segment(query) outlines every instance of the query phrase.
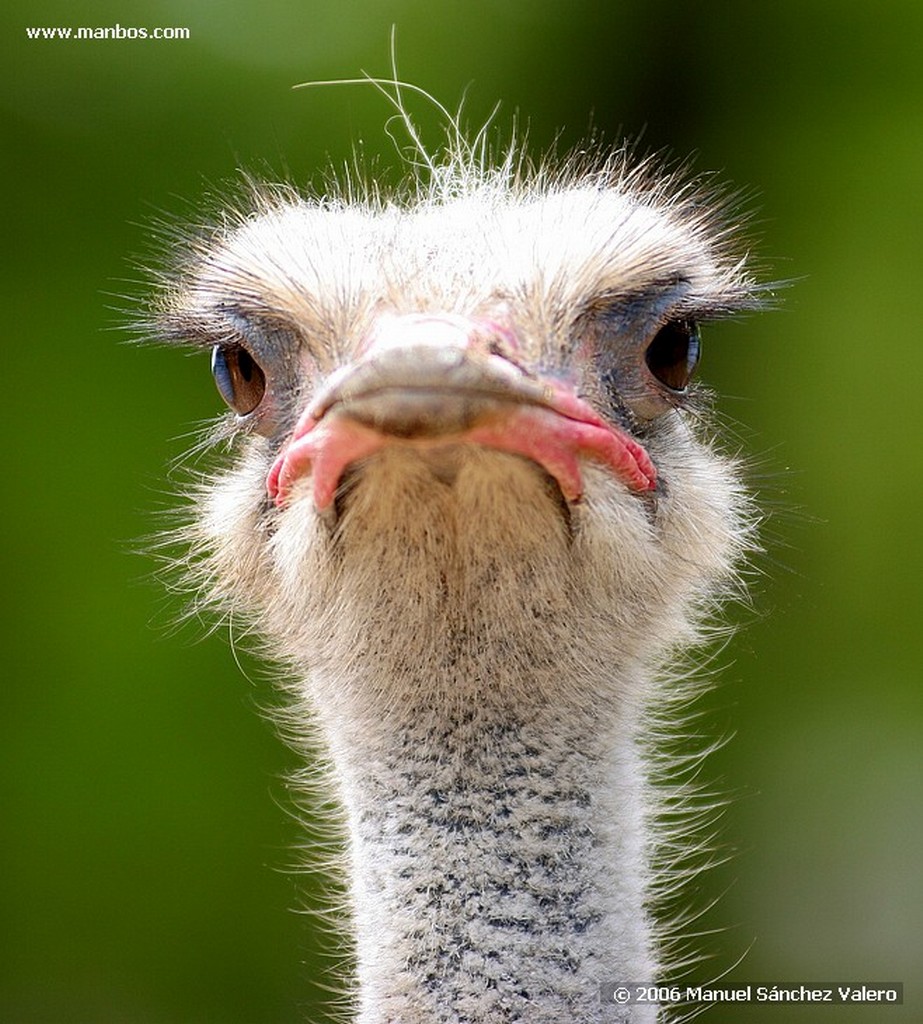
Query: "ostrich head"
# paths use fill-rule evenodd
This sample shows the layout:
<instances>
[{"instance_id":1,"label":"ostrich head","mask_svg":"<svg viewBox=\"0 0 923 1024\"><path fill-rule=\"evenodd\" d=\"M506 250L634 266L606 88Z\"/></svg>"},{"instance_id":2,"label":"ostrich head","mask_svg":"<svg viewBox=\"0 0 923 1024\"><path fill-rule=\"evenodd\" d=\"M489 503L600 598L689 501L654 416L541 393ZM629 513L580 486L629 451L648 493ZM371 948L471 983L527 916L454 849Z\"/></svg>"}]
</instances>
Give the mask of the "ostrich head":
<instances>
[{"instance_id":1,"label":"ostrich head","mask_svg":"<svg viewBox=\"0 0 923 1024\"><path fill-rule=\"evenodd\" d=\"M607 980L649 982L659 977L663 942L650 908L676 838L658 847L657 800L647 765L649 716L670 702L669 660L688 643L730 581L748 538L748 514L733 462L718 452L703 425L704 400L692 379L699 355L701 323L756 307L760 296L722 209L697 185L616 154L594 168L530 169L514 155L492 167L461 146L393 197L347 191L311 197L269 188L187 249L157 311L160 336L208 350L217 387L231 410L218 432L233 439L231 456L194 496L195 521L187 533L193 576L206 597L250 623L292 682L297 718L318 725L347 827L346 858L358 976L354 1014L364 1023L653 1020L653 1006L615 1010L600 1003L599 985Z\"/></svg>"}]
</instances>

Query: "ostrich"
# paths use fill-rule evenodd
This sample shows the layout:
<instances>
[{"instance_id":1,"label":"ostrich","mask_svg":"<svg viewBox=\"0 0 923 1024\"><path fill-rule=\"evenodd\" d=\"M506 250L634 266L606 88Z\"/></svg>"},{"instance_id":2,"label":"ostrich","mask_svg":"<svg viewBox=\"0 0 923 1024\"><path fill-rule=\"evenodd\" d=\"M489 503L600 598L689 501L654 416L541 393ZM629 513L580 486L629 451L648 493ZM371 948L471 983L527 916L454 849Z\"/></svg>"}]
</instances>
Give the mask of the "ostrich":
<instances>
[{"instance_id":1,"label":"ostrich","mask_svg":"<svg viewBox=\"0 0 923 1024\"><path fill-rule=\"evenodd\" d=\"M572 158L555 170L530 164L514 147L494 163L458 133L438 159L421 151L406 188L389 195L350 184L310 197L283 186L254 187L248 202L188 244L157 298L153 318L159 338L210 350L213 378L230 411L216 431L231 455L193 495L187 565L199 594L259 636L291 690L291 720L323 744L345 831L344 863L355 964L352 1019L364 1024L549 1024L656 1020L657 1005L607 1006L600 985L662 978L673 942L654 912L658 897L676 887L684 841L662 812L675 799L656 739L689 688L669 666L701 637L718 601L738 586L740 560L751 543L753 518L734 460L720 453L705 426L707 399L692 379L700 351L700 323L759 307L761 296L726 205L701 183L619 151L602 159Z\"/></svg>"}]
</instances>

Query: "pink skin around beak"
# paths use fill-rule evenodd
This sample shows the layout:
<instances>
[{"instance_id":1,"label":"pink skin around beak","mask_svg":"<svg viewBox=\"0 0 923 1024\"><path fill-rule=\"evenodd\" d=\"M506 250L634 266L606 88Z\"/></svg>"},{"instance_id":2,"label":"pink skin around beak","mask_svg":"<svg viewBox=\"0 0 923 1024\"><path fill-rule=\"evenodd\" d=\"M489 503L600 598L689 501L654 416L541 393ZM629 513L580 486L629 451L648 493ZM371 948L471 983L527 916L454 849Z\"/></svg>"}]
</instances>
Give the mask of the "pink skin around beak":
<instances>
[{"instance_id":1,"label":"pink skin around beak","mask_svg":"<svg viewBox=\"0 0 923 1024\"><path fill-rule=\"evenodd\" d=\"M308 472L312 473L314 506L321 512L331 505L344 472L354 463L392 445L429 448L466 443L522 456L542 467L556 481L565 499L574 502L583 497L582 459L590 459L610 469L634 492L652 491L656 485L656 469L644 448L621 430L603 419L562 382L525 377L509 360L491 352L487 341L492 338L506 348L516 349L509 332L495 324L469 321L459 317L417 315L382 318L356 362L335 373L299 418L291 438L271 468L267 481L269 497L280 507L286 503L293 484ZM443 429L401 437L358 421L345 407L357 397L349 382L397 355L405 366L408 353L420 353L420 364L429 366L417 381L412 367L408 379L380 381L373 376L366 397L373 401L376 386L398 396L453 394L452 375L462 366L470 393L459 390L459 398L470 402L483 398L478 387L471 388L470 368L483 373L486 410L447 434ZM446 368L445 381L433 381L432 366L444 360Z\"/></svg>"}]
</instances>

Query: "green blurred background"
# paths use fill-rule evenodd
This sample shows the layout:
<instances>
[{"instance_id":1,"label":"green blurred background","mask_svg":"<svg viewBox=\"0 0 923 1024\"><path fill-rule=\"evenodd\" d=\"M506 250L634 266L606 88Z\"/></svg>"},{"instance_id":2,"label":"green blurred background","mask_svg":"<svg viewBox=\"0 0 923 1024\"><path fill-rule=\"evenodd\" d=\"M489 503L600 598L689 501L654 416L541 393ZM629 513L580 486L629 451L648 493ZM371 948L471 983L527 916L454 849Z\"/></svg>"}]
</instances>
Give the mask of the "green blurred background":
<instances>
[{"instance_id":1,"label":"green blurred background","mask_svg":"<svg viewBox=\"0 0 923 1024\"><path fill-rule=\"evenodd\" d=\"M193 426L221 408L204 358L124 344L120 295L143 295L131 258L148 250L148 226L163 213L182 216L244 166L305 183L358 148L394 166L386 103L370 89L290 90L297 81L387 73L390 25L396 25L400 72L454 108L464 93L475 126L502 100L501 125L519 113L535 150L576 144L592 125L609 139L635 134L757 193L759 245L774 277L796 278L781 311L707 332L703 376L717 387L770 515L747 625L722 655L721 687L710 697L712 733L736 733L707 771L733 799L721 822L733 859L694 884L691 898L716 905L704 918L702 981L730 968L729 981L905 981L903 1009L713 1011L710 1021L923 1021L923 708L919 598L921 551L920 279L923 268L923 6L916 0L871 5L802 0L760 4L521 0L208 3L8 3L0 11L5 338L2 570L0 1020L11 1024L323 1021L328 959L301 908L314 885L291 871L300 837L283 778L296 762L258 711L274 699L261 669L199 623L173 629L182 598L163 594L139 540L159 528L156 510L170 506L165 478ZM186 42L29 42L26 26L189 26ZM439 128L426 107L414 105L428 141L438 144Z\"/></svg>"}]
</instances>

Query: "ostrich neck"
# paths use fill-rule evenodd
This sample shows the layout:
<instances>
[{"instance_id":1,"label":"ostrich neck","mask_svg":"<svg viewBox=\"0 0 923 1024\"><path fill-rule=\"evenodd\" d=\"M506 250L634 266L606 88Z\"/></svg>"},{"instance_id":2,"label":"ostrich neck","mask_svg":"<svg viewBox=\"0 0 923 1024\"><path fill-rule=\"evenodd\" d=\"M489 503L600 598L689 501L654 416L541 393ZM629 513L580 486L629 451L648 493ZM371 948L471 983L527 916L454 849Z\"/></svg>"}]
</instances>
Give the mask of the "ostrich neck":
<instances>
[{"instance_id":1,"label":"ostrich neck","mask_svg":"<svg viewBox=\"0 0 923 1024\"><path fill-rule=\"evenodd\" d=\"M478 1024L482 1022L548 1024L654 1020L654 1010L638 1006L629 1012L599 1003L601 982L651 981L655 970L646 911L645 782L631 722L617 701L580 705L573 695L600 692L601 687L558 675L563 666L544 664L536 674L511 676L511 668L495 662L486 686L470 683L477 672L454 652L441 679L404 679L401 695L392 701L380 687L381 659L352 681L339 676L333 714L321 712L347 816L361 1024ZM362 709L350 711L344 692L366 695ZM556 679L557 700L550 700L547 682Z\"/></svg>"},{"instance_id":2,"label":"ostrich neck","mask_svg":"<svg viewBox=\"0 0 923 1024\"><path fill-rule=\"evenodd\" d=\"M645 591L649 562L633 563L628 553L643 547L647 522L631 505L639 535L600 528L601 513L585 507L573 531L529 465L468 451L453 488L434 485L421 468L421 485L411 487L409 463L385 458L369 467L331 549L318 534L289 589L309 579L308 603L282 623L307 624L291 654L305 667L306 690L329 751L348 831L351 906L356 938L359 1024L557 1024L655 1020L655 1008L601 1006L601 983L654 981L656 961L647 904L651 796L639 742L647 670L656 638L664 635L656 601ZM502 471L502 488L487 474Z\"/></svg>"}]
</instances>

